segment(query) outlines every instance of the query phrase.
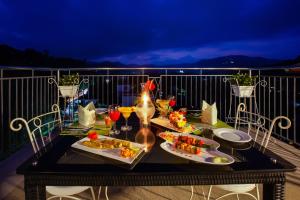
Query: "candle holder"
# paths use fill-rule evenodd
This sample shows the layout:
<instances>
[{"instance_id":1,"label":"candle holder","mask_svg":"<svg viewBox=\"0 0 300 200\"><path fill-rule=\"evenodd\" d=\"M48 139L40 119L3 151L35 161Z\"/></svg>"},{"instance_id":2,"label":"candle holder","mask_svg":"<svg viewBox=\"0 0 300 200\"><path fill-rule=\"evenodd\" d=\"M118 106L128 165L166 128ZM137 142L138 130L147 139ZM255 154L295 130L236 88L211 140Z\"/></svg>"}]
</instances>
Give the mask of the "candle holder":
<instances>
[{"instance_id":1,"label":"candle holder","mask_svg":"<svg viewBox=\"0 0 300 200\"><path fill-rule=\"evenodd\" d=\"M140 120L142 125L147 125L150 123L150 119L154 116L155 112L155 107L151 100L151 99L148 92L146 91L143 92L138 104L137 103L135 111L137 115Z\"/></svg>"}]
</instances>

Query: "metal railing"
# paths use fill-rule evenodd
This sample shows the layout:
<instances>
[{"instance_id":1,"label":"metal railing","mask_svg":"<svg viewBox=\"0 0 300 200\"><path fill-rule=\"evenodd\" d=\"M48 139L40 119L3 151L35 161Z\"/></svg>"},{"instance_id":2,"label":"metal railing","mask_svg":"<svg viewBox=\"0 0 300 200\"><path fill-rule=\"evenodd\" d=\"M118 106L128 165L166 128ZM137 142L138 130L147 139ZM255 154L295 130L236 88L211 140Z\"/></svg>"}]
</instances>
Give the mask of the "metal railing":
<instances>
[{"instance_id":1,"label":"metal railing","mask_svg":"<svg viewBox=\"0 0 300 200\"><path fill-rule=\"evenodd\" d=\"M48 84L48 78L54 76L36 76L33 74L32 76L14 77L4 77L3 69L1 69L0 86L0 111L1 115L0 120L0 159L6 156L20 148L28 140L24 138L24 134L11 134L11 131L9 127L9 124L11 120L17 117L23 117L27 119L31 118L42 113L48 112L51 108L51 104L55 103L56 95L54 88Z\"/></svg>"},{"instance_id":2,"label":"metal railing","mask_svg":"<svg viewBox=\"0 0 300 200\"><path fill-rule=\"evenodd\" d=\"M271 119L277 116L282 115L288 116L292 122L292 128L285 130L275 130L275 135L300 147L300 134L297 134L300 130L299 124L300 120L300 85L300 77L293 75L285 75L284 73L279 75L264 75L264 72L273 70L259 70L247 68L167 68L76 68L70 69L4 68L0 68L1 72L0 83L0 109L1 113L0 126L0 154L7 154L12 152L21 147L24 142L23 134L11 134L9 128L9 122L16 117L22 117L28 119L39 114L48 112L52 104L56 103L57 95L57 88L53 85L48 84L48 79L51 77L55 78L59 75L73 73L79 73L82 77L89 79L88 89L88 93L80 99L92 100L98 103L98 105L106 106L110 104L133 105L136 98L140 92L140 84L149 79L154 79L158 87L154 92L156 97L166 98L170 95L175 96L178 107L186 107L191 110L201 110L202 99L210 103L216 102L217 104L219 118L225 121L227 116L235 116L237 105L241 102L252 105L254 100L239 98L231 95L231 89L229 83L224 81L225 78L240 71L260 75L258 79L267 81L267 86L263 87L259 85L256 89L256 100L259 113ZM20 73L21 70L26 70L26 73ZM22 77L20 75L27 74Z\"/></svg>"}]
</instances>

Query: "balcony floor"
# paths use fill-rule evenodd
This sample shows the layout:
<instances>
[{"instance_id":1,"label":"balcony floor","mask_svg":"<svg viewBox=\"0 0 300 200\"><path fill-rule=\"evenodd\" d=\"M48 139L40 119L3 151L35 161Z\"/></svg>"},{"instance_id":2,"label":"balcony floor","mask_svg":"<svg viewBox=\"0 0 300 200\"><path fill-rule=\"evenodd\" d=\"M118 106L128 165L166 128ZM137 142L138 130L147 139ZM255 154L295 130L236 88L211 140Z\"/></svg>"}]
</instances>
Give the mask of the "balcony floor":
<instances>
[{"instance_id":1,"label":"balcony floor","mask_svg":"<svg viewBox=\"0 0 300 200\"><path fill-rule=\"evenodd\" d=\"M156 186L154 187L109 187L109 198L115 200L136 200L141 199L146 200L148 199L165 200L189 199L190 195L190 187L186 186L170 186L160 187ZM0 199L7 200L20 200L24 199L23 182L23 177L15 174L15 169L21 162L27 158L26 155L32 154L31 146L27 145L21 150L0 164L1 171L0 172ZM271 142L268 148L297 166L297 171L287 175L286 194L286 200L294 200L296 196L300 196L300 150L292 146L275 139L274 138L275 143ZM193 199L203 199L201 186L196 186ZM217 197L225 192L215 189L213 192L213 197ZM86 199L91 199L88 192L78 195ZM252 199L246 196L240 196L240 200ZM204 186L204 190L207 194L208 186ZM102 191L101 199L105 199L103 192ZM98 188L94 188L96 194L97 196ZM223 199L234 199L236 198L229 197Z\"/></svg>"}]
</instances>

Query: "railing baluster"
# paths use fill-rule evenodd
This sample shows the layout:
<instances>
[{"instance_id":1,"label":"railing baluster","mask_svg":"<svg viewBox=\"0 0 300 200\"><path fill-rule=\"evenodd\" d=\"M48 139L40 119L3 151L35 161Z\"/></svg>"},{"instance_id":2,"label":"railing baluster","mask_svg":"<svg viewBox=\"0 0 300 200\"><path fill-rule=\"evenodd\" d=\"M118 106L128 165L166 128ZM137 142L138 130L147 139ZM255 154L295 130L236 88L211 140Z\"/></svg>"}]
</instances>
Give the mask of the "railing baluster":
<instances>
[{"instance_id":1,"label":"railing baluster","mask_svg":"<svg viewBox=\"0 0 300 200\"><path fill-rule=\"evenodd\" d=\"M286 99L286 116L290 117L289 116L289 109L290 105L289 100L290 95L289 88L289 78L286 78L286 94L287 92ZM289 139L287 140L290 140L289 133L290 133L290 129L289 129L285 131L287 135L285 136Z\"/></svg>"},{"instance_id":2,"label":"railing baluster","mask_svg":"<svg viewBox=\"0 0 300 200\"><path fill-rule=\"evenodd\" d=\"M0 153L4 152L5 148L4 150L4 132L5 132L3 124L4 124L4 114L3 107L4 103L3 98L4 100L3 95L3 82L4 82L2 78L3 78L3 69L1 69L0 72L0 105L1 103L0 110L1 121L0 128L1 128L0 133L0 137L1 141L0 142L1 142L0 149L1 152Z\"/></svg>"},{"instance_id":3,"label":"railing baluster","mask_svg":"<svg viewBox=\"0 0 300 200\"><path fill-rule=\"evenodd\" d=\"M8 121L11 121L11 79L9 79L8 84ZM12 142L11 141L12 136L10 133L9 137L8 142L7 146L8 144L9 150L10 150Z\"/></svg>"},{"instance_id":4,"label":"railing baluster","mask_svg":"<svg viewBox=\"0 0 300 200\"><path fill-rule=\"evenodd\" d=\"M296 80L297 81L296 77L293 77L293 84L294 88L293 92L294 96L293 100L294 98L293 105L294 115L293 120L294 118L293 123L294 121L293 126L293 139L294 143L297 143L296 127L297 116L296 111L296 107L297 103L296 105L297 95L297 84Z\"/></svg>"},{"instance_id":5,"label":"railing baluster","mask_svg":"<svg viewBox=\"0 0 300 200\"><path fill-rule=\"evenodd\" d=\"M187 82L188 76L185 76L185 92L186 90L185 95L185 103L181 105L183 106L180 107L183 107L187 105L187 101L188 91L189 91L187 86Z\"/></svg>"},{"instance_id":6,"label":"railing baluster","mask_svg":"<svg viewBox=\"0 0 300 200\"><path fill-rule=\"evenodd\" d=\"M191 109L193 109L194 111L195 107L193 104L193 79L194 81L193 76L191 76L189 77L190 81L190 94L189 92L190 101Z\"/></svg>"},{"instance_id":7,"label":"railing baluster","mask_svg":"<svg viewBox=\"0 0 300 200\"><path fill-rule=\"evenodd\" d=\"M279 112L280 110L280 117L282 114L282 88L283 90L282 83L282 79L280 76L279 81L280 85L279 86L279 93L280 91L279 95L280 93L279 98L279 103L280 107ZM280 133L280 137L282 137L282 129L281 128L279 129Z\"/></svg>"}]
</instances>

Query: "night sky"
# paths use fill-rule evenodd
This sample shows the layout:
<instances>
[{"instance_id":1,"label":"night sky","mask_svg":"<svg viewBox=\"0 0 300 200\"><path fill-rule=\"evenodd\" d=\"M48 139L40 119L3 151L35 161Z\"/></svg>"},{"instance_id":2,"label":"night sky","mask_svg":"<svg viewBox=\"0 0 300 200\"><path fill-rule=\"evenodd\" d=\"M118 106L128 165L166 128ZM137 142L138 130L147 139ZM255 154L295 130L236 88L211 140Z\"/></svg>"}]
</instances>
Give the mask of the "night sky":
<instances>
[{"instance_id":1,"label":"night sky","mask_svg":"<svg viewBox=\"0 0 300 200\"><path fill-rule=\"evenodd\" d=\"M194 62L200 59L234 54L254 56L260 56L279 59L288 58L293 58L300 55L300 0L0 0L0 44L7 44L13 47L22 49L29 48L48 51L50 55L71 57L96 61L117 61L127 64L133 63L140 64L168 64Z\"/></svg>"}]
</instances>

